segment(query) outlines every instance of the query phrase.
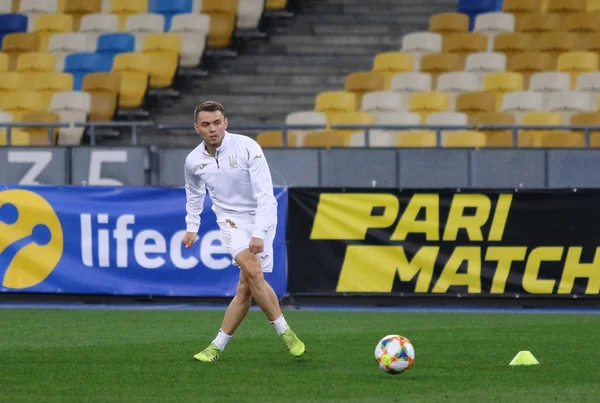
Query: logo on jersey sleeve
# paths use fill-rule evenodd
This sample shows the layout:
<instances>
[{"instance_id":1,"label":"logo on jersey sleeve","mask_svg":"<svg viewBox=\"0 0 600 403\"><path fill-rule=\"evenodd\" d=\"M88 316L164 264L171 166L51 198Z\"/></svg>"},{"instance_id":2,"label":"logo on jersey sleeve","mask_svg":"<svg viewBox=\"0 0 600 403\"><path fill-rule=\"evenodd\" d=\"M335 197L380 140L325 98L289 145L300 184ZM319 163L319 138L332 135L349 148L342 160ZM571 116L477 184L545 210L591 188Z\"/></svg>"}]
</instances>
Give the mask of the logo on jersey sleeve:
<instances>
[{"instance_id":1,"label":"logo on jersey sleeve","mask_svg":"<svg viewBox=\"0 0 600 403\"><path fill-rule=\"evenodd\" d=\"M0 280L3 287L21 289L32 287L44 281L57 266L62 256L64 247L62 226L52 206L43 197L33 192L19 189L0 191Z\"/></svg>"}]
</instances>

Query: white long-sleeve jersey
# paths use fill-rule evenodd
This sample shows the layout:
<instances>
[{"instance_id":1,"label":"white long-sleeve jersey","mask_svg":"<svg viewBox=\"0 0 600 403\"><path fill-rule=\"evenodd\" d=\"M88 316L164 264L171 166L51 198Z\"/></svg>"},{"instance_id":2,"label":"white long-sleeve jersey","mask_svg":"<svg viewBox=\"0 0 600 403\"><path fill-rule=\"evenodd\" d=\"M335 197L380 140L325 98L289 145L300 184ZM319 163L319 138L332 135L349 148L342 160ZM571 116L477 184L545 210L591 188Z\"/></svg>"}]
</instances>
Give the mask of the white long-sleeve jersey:
<instances>
[{"instance_id":1,"label":"white long-sleeve jersey","mask_svg":"<svg viewBox=\"0 0 600 403\"><path fill-rule=\"evenodd\" d=\"M254 223L252 237L263 239L269 227L277 223L277 202L274 196L270 170L262 149L257 142L246 136L225 132L222 143L213 157L208 153L203 142L188 154L185 162L186 218L187 231L197 233L200 227L200 215L202 211L207 189L213 204L212 209L218 220L239 217L245 221Z\"/></svg>"}]
</instances>

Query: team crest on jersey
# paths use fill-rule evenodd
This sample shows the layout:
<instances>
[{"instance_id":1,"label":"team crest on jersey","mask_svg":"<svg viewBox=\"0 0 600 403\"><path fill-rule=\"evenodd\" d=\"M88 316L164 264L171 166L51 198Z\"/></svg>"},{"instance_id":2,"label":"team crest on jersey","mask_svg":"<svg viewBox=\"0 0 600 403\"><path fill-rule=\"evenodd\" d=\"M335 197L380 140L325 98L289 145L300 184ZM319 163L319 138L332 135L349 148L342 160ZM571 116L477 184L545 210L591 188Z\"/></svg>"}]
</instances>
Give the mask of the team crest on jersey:
<instances>
[{"instance_id":1,"label":"team crest on jersey","mask_svg":"<svg viewBox=\"0 0 600 403\"><path fill-rule=\"evenodd\" d=\"M236 168L238 167L237 156L235 155L231 156L229 156L230 168Z\"/></svg>"}]
</instances>

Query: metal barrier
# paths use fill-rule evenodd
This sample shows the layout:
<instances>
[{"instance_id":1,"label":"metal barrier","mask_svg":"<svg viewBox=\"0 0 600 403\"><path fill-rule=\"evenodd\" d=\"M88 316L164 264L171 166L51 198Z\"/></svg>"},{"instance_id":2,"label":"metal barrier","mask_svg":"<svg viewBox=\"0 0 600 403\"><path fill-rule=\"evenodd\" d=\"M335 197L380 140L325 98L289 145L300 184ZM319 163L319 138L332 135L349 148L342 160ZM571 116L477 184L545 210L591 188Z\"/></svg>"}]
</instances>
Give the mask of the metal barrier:
<instances>
[{"instance_id":1,"label":"metal barrier","mask_svg":"<svg viewBox=\"0 0 600 403\"><path fill-rule=\"evenodd\" d=\"M12 128L31 128L48 127L48 138L49 144L54 144L54 139L53 132L55 128L66 128L71 125L68 123L55 123L47 122L49 123L25 122L0 122L0 128L6 128L6 141L7 145L11 145L12 139Z\"/></svg>"},{"instance_id":2,"label":"metal barrier","mask_svg":"<svg viewBox=\"0 0 600 403\"><path fill-rule=\"evenodd\" d=\"M80 123L78 122L74 123L74 127L89 127L90 145L96 145L96 128L104 128L127 127L132 127L132 145L137 145L138 139L137 127L154 127L157 125L151 121L112 121L110 122L90 122Z\"/></svg>"}]
</instances>

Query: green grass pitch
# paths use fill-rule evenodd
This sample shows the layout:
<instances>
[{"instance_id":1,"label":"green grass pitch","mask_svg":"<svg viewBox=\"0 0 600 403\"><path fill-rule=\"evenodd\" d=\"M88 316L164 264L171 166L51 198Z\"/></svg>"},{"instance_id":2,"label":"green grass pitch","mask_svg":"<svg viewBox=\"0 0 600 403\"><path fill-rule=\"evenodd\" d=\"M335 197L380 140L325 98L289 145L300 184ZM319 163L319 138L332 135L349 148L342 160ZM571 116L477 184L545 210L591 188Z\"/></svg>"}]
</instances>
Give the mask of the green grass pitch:
<instances>
[{"instance_id":1,"label":"green grass pitch","mask_svg":"<svg viewBox=\"0 0 600 403\"><path fill-rule=\"evenodd\" d=\"M387 402L598 402L600 398L600 315L464 313L303 311L286 310L285 314L292 327L307 345L307 353L299 359L290 356L273 328L260 311L251 311L219 360L210 364L193 362L191 358L211 341L219 327L223 312L200 310L100 310L0 309L0 402ZM373 353L378 340L391 332L409 337L415 347L416 361L408 373L389 376L378 369ZM540 362L538 366L510 367L509 363L520 350L530 350Z\"/></svg>"}]
</instances>

